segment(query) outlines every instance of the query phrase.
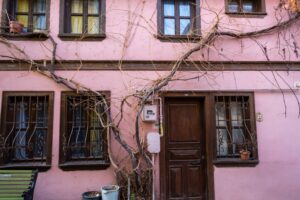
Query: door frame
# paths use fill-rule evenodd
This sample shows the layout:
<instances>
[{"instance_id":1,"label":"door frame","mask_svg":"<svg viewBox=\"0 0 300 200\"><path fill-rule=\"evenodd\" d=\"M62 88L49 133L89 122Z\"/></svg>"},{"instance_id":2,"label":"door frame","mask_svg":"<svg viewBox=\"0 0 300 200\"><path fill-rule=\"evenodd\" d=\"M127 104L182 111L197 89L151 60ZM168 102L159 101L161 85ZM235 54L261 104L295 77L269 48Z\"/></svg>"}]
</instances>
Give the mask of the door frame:
<instances>
[{"instance_id":1,"label":"door frame","mask_svg":"<svg viewBox=\"0 0 300 200\"><path fill-rule=\"evenodd\" d=\"M205 144L206 166L206 187L205 194L206 200L214 200L214 171L213 166L214 144L214 138L210 130L215 127L213 123L214 121L214 116L212 111L214 106L213 103L213 96L208 92L181 91L163 91L160 93L162 109L162 116L165 116L165 98L204 98L204 112ZM166 131L161 139L161 151L159 156L160 158L160 189L160 200L166 200L166 184L168 180L166 180L166 153L165 155L166 147L165 142L165 137ZM166 124L165 117L163 117L163 126L165 131Z\"/></svg>"}]
</instances>

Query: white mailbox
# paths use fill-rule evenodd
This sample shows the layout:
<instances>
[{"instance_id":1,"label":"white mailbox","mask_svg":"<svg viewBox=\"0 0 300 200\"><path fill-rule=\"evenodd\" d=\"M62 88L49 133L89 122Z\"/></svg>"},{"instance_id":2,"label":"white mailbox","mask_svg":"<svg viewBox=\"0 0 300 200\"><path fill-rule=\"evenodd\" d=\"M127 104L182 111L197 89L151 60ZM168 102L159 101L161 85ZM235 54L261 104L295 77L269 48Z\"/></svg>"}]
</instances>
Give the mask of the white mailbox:
<instances>
[{"instance_id":1,"label":"white mailbox","mask_svg":"<svg viewBox=\"0 0 300 200\"><path fill-rule=\"evenodd\" d=\"M142 119L143 121L148 122L153 122L157 120L157 106L155 105L145 105L143 110Z\"/></svg>"},{"instance_id":2,"label":"white mailbox","mask_svg":"<svg viewBox=\"0 0 300 200\"><path fill-rule=\"evenodd\" d=\"M160 134L156 132L149 132L147 135L147 146L148 144L147 148L149 152L153 154L155 153L159 153L160 151Z\"/></svg>"}]
</instances>

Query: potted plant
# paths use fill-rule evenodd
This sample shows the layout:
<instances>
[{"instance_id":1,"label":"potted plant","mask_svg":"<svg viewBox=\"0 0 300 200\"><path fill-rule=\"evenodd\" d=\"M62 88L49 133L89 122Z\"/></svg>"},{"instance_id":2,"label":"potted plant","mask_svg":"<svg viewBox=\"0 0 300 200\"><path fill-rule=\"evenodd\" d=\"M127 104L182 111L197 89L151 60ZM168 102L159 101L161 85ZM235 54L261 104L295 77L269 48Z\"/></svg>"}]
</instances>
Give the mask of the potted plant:
<instances>
[{"instance_id":1,"label":"potted plant","mask_svg":"<svg viewBox=\"0 0 300 200\"><path fill-rule=\"evenodd\" d=\"M246 142L243 146L243 148L240 152L240 159L243 160L249 160L251 152L248 150L248 145Z\"/></svg>"},{"instance_id":2,"label":"potted plant","mask_svg":"<svg viewBox=\"0 0 300 200\"><path fill-rule=\"evenodd\" d=\"M7 10L5 10L7 18L8 18L9 26L9 32L11 33L18 34L22 32L23 32L23 27L25 26L21 23L15 20L11 20L8 14Z\"/></svg>"},{"instance_id":3,"label":"potted plant","mask_svg":"<svg viewBox=\"0 0 300 200\"><path fill-rule=\"evenodd\" d=\"M20 23L17 21L9 21L9 27L10 33L13 33L18 34L22 32L23 30L24 25Z\"/></svg>"}]
</instances>

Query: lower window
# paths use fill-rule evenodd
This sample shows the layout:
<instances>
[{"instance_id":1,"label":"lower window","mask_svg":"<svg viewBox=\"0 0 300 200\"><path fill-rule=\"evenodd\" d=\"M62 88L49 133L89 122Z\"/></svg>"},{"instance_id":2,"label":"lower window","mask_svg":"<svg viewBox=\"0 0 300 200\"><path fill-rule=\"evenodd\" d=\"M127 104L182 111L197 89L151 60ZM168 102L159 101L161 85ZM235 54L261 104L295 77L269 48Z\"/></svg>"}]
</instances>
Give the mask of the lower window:
<instances>
[{"instance_id":1,"label":"lower window","mask_svg":"<svg viewBox=\"0 0 300 200\"><path fill-rule=\"evenodd\" d=\"M106 140L107 136L107 129L104 127L107 120L104 103L99 96L91 95L81 95L71 92L62 92L62 99L61 122L60 162L60 168L72 168L109 167L109 162L107 152L107 144ZM104 97L108 99L108 93L103 93Z\"/></svg>"},{"instance_id":2,"label":"lower window","mask_svg":"<svg viewBox=\"0 0 300 200\"><path fill-rule=\"evenodd\" d=\"M2 123L0 135L0 156L1 168L11 168L9 167L18 168L46 168L50 167L51 161L52 118L53 98L53 93L45 92L3 92Z\"/></svg>"},{"instance_id":3,"label":"lower window","mask_svg":"<svg viewBox=\"0 0 300 200\"><path fill-rule=\"evenodd\" d=\"M254 107L253 98L253 94L246 94L236 95L227 94L220 96L215 96L215 107L216 129L216 161L222 163L229 162L238 162L243 163L247 162L249 163L254 162L254 163L258 160L257 151L257 143L255 127Z\"/></svg>"}]
</instances>

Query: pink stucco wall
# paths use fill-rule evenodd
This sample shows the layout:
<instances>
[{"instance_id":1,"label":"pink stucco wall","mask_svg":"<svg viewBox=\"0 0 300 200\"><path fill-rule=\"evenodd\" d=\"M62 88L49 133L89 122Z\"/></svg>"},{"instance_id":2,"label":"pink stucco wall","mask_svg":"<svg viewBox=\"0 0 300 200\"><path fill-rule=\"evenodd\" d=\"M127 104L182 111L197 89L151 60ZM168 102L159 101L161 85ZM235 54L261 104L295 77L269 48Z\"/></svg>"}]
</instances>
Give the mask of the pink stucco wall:
<instances>
[{"instance_id":1,"label":"pink stucco wall","mask_svg":"<svg viewBox=\"0 0 300 200\"><path fill-rule=\"evenodd\" d=\"M256 167L230 168L219 168L215 167L214 172L215 192L216 200L262 200L269 199L280 200L285 199L294 200L298 199L300 157L298 149L300 138L299 132L300 128L297 103L295 98L284 83L279 81L284 92L287 104L287 117L284 116L284 106L281 92L269 81L273 81L271 72L209 72L206 79L194 80L187 82L174 82L164 90L192 90L199 91L206 90L221 91L254 91L256 111L263 114L263 122L257 122L257 129L259 156L260 163ZM13 91L17 90L26 91L55 91L54 106L53 141L52 154L52 166L50 170L39 174L35 194L35 200L53 200L62 199L66 200L79 199L82 192L89 190L99 190L101 185L115 183L114 172L112 167L105 170L90 171L86 170L64 172L58 168L60 99L60 92L65 89L36 73L23 71L21 72L0 72L0 79L1 91ZM127 81L131 80L137 89L145 83L145 79L152 79L166 72L158 74L154 72L132 72L122 73L110 71L94 72L82 71L80 72L59 72L63 77L72 77L76 80L80 79L83 84L88 85L97 90L110 90L113 104L118 105L117 97L121 96L128 91L121 80ZM277 72L290 83L300 79L300 72ZM132 128L131 123L126 123L122 125L128 132L124 137L128 139L132 138L129 133ZM178 76L191 77L198 72L180 72ZM159 172L157 172L157 189L159 189ZM116 114L118 109L112 109L112 115ZM296 95L300 98L300 91L296 90ZM146 135L146 130L141 133ZM118 146L114 146L115 151Z\"/></svg>"},{"instance_id":2,"label":"pink stucco wall","mask_svg":"<svg viewBox=\"0 0 300 200\"><path fill-rule=\"evenodd\" d=\"M162 42L155 37L157 34L157 20L156 1L142 0L130 0L124 1L106 0L106 38L102 41L95 42L87 41L63 41L58 37L59 29L59 1L52 0L50 10L50 24L49 33L58 44L57 53L58 58L64 60L117 60L121 59L128 60L176 60L188 49L196 45L195 43ZM198 60L242 60L246 61L255 60L266 60L265 56L261 53L262 49L257 45L257 41L267 48L269 54L269 58L273 60L299 60L294 52L293 46L285 42L293 42L292 37L299 41L299 21L293 31L293 37L290 31L282 31L280 35L276 34L269 34L264 37L239 40L226 38L221 38L216 41L214 48L210 48L209 54L207 50L193 54L192 58ZM224 0L218 0L216 1L201 1L201 32L204 37L216 20L215 13L219 13L220 22L219 26L220 30L238 32L242 32L258 30L275 24L279 21L283 21L288 16L284 9L275 13L274 11L279 1L273 0L266 0L266 10L268 14L264 16L246 18L240 17L230 17L224 14ZM50 60L52 43L48 40L44 42L32 41L14 42L33 59L42 60ZM7 54L4 46L0 50L0 55ZM283 48L286 52L286 56L279 56ZM6 12L1 12L2 16ZM0 5L3 0L0 0Z\"/></svg>"},{"instance_id":3,"label":"pink stucco wall","mask_svg":"<svg viewBox=\"0 0 300 200\"><path fill-rule=\"evenodd\" d=\"M254 91L256 112L261 112L264 118L263 122L257 122L257 129L259 156L260 163L255 167L214 168L215 200L298 200L300 187L300 157L299 150L300 142L298 108L296 98L281 77L292 87L295 81L300 81L300 72L256 72L252 71L218 72L213 71L208 73L199 80L181 81L173 82L163 90L214 91ZM147 61L168 60L176 60L187 50L197 44L193 43L183 43L163 42L155 38L157 31L156 23L157 19L156 0L130 0L124 1L106 0L106 38L102 41L63 41L57 36L59 31L59 0L51 0L50 17L50 34L58 44L57 51L57 58L61 60L143 60ZM54 108L52 161L52 168L46 172L39 173L35 194L35 200L79 200L82 192L89 190L99 190L102 185L115 183L114 171L112 167L105 170L98 170L62 171L58 167L60 109L60 95L66 88L62 87L45 77L33 72L25 71L6 72L0 70L0 104L3 91L55 91ZM259 38L238 40L221 38L216 41L214 47L192 55L190 59L199 60L232 61L265 61L266 58L257 44L256 39L268 49L269 58L274 61L300 61L290 43L293 34L295 41L300 41L299 22L288 31L283 31L280 35L272 34L265 35ZM119 103L118 99L137 90L141 89L151 81L167 73L166 72L126 71L60 71L59 74L67 78L72 78L95 90L111 90L112 108L112 115L117 115ZM224 0L215 1L201 1L201 31L204 36L215 21L215 14L209 10L220 12L221 23L220 28L224 30L243 31L252 31L276 24L274 9L278 2L274 0L266 0L266 6L268 15L254 18L230 17L224 14ZM51 44L48 40L43 42L37 41L11 41L26 52L31 60L51 60ZM125 131L124 138L128 141L132 140L132 121L135 113L129 111L122 127ZM283 91L287 106L287 116L284 115L284 105L281 92L276 85L275 76ZM176 76L188 78L202 72L180 72ZM0 55L9 55L8 47L0 43ZM159 192L159 171L157 171L156 188ZM145 135L150 128L145 126L141 134ZM114 145L113 152L118 153L119 149L118 145ZM286 49L287 55L282 56L282 49ZM295 90L295 94L300 98L300 91ZM127 42L124 49L125 37ZM155 169L159 169L158 162Z\"/></svg>"}]
</instances>

